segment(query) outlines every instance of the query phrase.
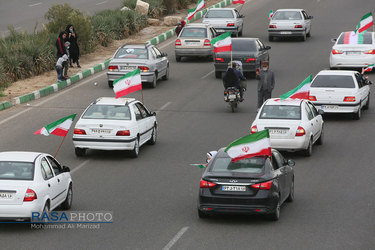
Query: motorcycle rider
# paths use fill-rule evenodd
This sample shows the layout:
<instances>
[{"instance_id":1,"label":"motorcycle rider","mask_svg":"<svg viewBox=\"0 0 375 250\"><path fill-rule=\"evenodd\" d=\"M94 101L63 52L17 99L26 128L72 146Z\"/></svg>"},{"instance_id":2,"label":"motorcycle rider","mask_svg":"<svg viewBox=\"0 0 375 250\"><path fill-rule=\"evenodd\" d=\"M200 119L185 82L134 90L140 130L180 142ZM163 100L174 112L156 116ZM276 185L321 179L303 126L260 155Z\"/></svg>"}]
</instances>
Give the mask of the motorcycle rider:
<instances>
[{"instance_id":1,"label":"motorcycle rider","mask_svg":"<svg viewBox=\"0 0 375 250\"><path fill-rule=\"evenodd\" d=\"M240 80L246 80L246 79L242 73L238 70L236 68L237 64L234 62L232 62L232 64L223 75L223 81L225 89L229 87L236 87L240 92L240 100L241 102L244 100L243 97L243 89L241 86Z\"/></svg>"}]
</instances>

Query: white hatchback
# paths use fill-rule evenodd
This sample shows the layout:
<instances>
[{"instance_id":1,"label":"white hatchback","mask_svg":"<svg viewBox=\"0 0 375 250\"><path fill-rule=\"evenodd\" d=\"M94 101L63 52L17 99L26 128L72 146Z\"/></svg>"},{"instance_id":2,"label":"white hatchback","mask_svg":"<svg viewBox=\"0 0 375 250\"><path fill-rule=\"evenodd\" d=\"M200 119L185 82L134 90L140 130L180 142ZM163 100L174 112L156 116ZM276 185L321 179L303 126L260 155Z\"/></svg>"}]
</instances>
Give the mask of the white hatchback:
<instances>
[{"instance_id":1,"label":"white hatchback","mask_svg":"<svg viewBox=\"0 0 375 250\"><path fill-rule=\"evenodd\" d=\"M322 116L323 112L321 110L317 110L312 103L307 100L293 99L280 100L279 98L273 98L267 100L260 109L256 117L251 126L251 133L255 133L262 130L269 129L271 145L271 147L280 150L292 151L303 150L306 156L310 156L312 153L312 145L315 143L322 144L323 140L323 124L324 124Z\"/></svg>"},{"instance_id":2,"label":"white hatchback","mask_svg":"<svg viewBox=\"0 0 375 250\"><path fill-rule=\"evenodd\" d=\"M370 101L370 88L366 81L360 80L361 78L359 72L355 71L324 70L323 70L316 75L311 84L309 98L312 103L318 108L322 109L327 113L352 113L355 119L360 119L362 109L368 109Z\"/></svg>"},{"instance_id":3,"label":"white hatchback","mask_svg":"<svg viewBox=\"0 0 375 250\"><path fill-rule=\"evenodd\" d=\"M34 217L32 213L37 213L41 214L44 212L48 213L60 205L64 209L71 209L73 193L72 185L72 181L69 168L61 165L49 154L34 152L22 152L10 151L10 152L0 152L0 220L30 220Z\"/></svg>"},{"instance_id":4,"label":"white hatchback","mask_svg":"<svg viewBox=\"0 0 375 250\"><path fill-rule=\"evenodd\" d=\"M73 142L75 149L76 156L84 156L87 149L108 150L130 150L133 157L138 157L140 147L147 142L152 145L156 143L157 133L157 128L156 113L150 111L139 101L133 98L127 98L101 97L87 107L76 124L74 129Z\"/></svg>"}]
</instances>

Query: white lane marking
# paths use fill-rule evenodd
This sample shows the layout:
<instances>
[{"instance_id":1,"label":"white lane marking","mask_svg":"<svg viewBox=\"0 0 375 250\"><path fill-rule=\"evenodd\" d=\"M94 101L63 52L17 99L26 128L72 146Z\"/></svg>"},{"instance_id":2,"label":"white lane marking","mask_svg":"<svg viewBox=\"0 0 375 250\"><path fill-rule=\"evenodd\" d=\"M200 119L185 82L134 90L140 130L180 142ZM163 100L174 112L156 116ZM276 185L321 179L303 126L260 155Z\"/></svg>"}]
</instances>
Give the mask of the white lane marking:
<instances>
[{"instance_id":1,"label":"white lane marking","mask_svg":"<svg viewBox=\"0 0 375 250\"><path fill-rule=\"evenodd\" d=\"M171 102L168 102L162 106L159 110L164 110L167 106L171 104Z\"/></svg>"},{"instance_id":2,"label":"white lane marking","mask_svg":"<svg viewBox=\"0 0 375 250\"><path fill-rule=\"evenodd\" d=\"M37 3L28 5L30 6L28 7L33 7L39 5L43 4L41 3L43 2L39 2Z\"/></svg>"},{"instance_id":3,"label":"white lane marking","mask_svg":"<svg viewBox=\"0 0 375 250\"><path fill-rule=\"evenodd\" d=\"M97 5L99 5L107 3L109 1L105 1L101 2L96 4Z\"/></svg>"},{"instance_id":4,"label":"white lane marking","mask_svg":"<svg viewBox=\"0 0 375 250\"><path fill-rule=\"evenodd\" d=\"M162 49L170 45L176 41L173 40L169 42L168 43L163 45L164 46L157 47L160 49ZM171 36L171 38L172 38L172 37Z\"/></svg>"},{"instance_id":5,"label":"white lane marking","mask_svg":"<svg viewBox=\"0 0 375 250\"><path fill-rule=\"evenodd\" d=\"M202 77L200 78L203 79L204 79L214 72L216 70L213 70L211 71Z\"/></svg>"},{"instance_id":6,"label":"white lane marking","mask_svg":"<svg viewBox=\"0 0 375 250\"><path fill-rule=\"evenodd\" d=\"M100 73L99 73L92 79L88 79L83 81L72 87L66 89L60 92L61 93L57 92L50 97L43 101L37 104L32 106L29 108L19 112L16 114L5 119L1 121L0 120L0 125L19 116L28 111L32 109L34 108L32 107L37 107L42 105L47 102L58 97L63 94L67 92L69 92L75 89L76 88L80 87L80 86L92 81L97 78L108 72L104 71Z\"/></svg>"},{"instance_id":7,"label":"white lane marking","mask_svg":"<svg viewBox=\"0 0 375 250\"><path fill-rule=\"evenodd\" d=\"M84 166L90 161L88 160L86 160L78 166L69 172L72 174Z\"/></svg>"},{"instance_id":8,"label":"white lane marking","mask_svg":"<svg viewBox=\"0 0 375 250\"><path fill-rule=\"evenodd\" d=\"M169 250L182 236L189 228L190 227L183 227L172 239L163 249L164 250Z\"/></svg>"}]
</instances>

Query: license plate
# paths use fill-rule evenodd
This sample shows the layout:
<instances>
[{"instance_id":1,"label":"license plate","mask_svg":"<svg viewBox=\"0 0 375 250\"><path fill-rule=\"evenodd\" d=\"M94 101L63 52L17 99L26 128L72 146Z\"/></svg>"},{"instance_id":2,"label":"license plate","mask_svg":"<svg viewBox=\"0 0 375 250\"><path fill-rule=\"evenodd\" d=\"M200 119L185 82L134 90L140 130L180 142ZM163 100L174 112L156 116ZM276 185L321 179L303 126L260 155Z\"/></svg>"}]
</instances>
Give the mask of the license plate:
<instances>
[{"instance_id":1,"label":"license plate","mask_svg":"<svg viewBox=\"0 0 375 250\"><path fill-rule=\"evenodd\" d=\"M199 42L186 42L184 43L188 46L195 46L199 45Z\"/></svg>"},{"instance_id":2,"label":"license plate","mask_svg":"<svg viewBox=\"0 0 375 250\"><path fill-rule=\"evenodd\" d=\"M339 107L336 105L321 105L321 108L324 110L337 110Z\"/></svg>"},{"instance_id":3,"label":"license plate","mask_svg":"<svg viewBox=\"0 0 375 250\"><path fill-rule=\"evenodd\" d=\"M347 50L346 55L361 55L361 52L355 51L348 51Z\"/></svg>"},{"instance_id":4,"label":"license plate","mask_svg":"<svg viewBox=\"0 0 375 250\"><path fill-rule=\"evenodd\" d=\"M237 192L237 191L241 192L245 192L246 190L246 186L222 186L222 191L233 191Z\"/></svg>"},{"instance_id":5,"label":"license plate","mask_svg":"<svg viewBox=\"0 0 375 250\"><path fill-rule=\"evenodd\" d=\"M286 129L269 129L269 133L272 134L286 134L288 130Z\"/></svg>"},{"instance_id":6,"label":"license plate","mask_svg":"<svg viewBox=\"0 0 375 250\"><path fill-rule=\"evenodd\" d=\"M229 99L235 99L236 97L236 95L232 94L233 95L229 95Z\"/></svg>"},{"instance_id":7,"label":"license plate","mask_svg":"<svg viewBox=\"0 0 375 250\"><path fill-rule=\"evenodd\" d=\"M13 199L14 193L6 192L1 192L0 195L0 199Z\"/></svg>"},{"instance_id":8,"label":"license plate","mask_svg":"<svg viewBox=\"0 0 375 250\"><path fill-rule=\"evenodd\" d=\"M225 32L225 30L221 29L216 29L216 31L222 33L220 32Z\"/></svg>"},{"instance_id":9,"label":"license plate","mask_svg":"<svg viewBox=\"0 0 375 250\"><path fill-rule=\"evenodd\" d=\"M109 129L91 129L92 133L95 134L110 134L111 132L111 130Z\"/></svg>"},{"instance_id":10,"label":"license plate","mask_svg":"<svg viewBox=\"0 0 375 250\"><path fill-rule=\"evenodd\" d=\"M290 31L284 31L280 32L280 34L292 34L292 32Z\"/></svg>"},{"instance_id":11,"label":"license plate","mask_svg":"<svg viewBox=\"0 0 375 250\"><path fill-rule=\"evenodd\" d=\"M121 66L121 68L120 66L121 70L134 70L138 67L134 66Z\"/></svg>"}]
</instances>

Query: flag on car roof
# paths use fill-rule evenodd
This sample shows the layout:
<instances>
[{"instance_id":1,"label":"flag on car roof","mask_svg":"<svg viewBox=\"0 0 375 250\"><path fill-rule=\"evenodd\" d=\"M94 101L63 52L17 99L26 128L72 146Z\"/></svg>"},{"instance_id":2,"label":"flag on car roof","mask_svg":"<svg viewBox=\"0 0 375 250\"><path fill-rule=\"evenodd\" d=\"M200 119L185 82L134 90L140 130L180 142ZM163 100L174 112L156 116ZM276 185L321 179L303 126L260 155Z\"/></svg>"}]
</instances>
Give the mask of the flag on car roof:
<instances>
[{"instance_id":1,"label":"flag on car roof","mask_svg":"<svg viewBox=\"0 0 375 250\"><path fill-rule=\"evenodd\" d=\"M344 32L344 39L343 43L346 44L363 44L364 42L364 34L366 33L355 33L354 31Z\"/></svg>"},{"instance_id":2,"label":"flag on car roof","mask_svg":"<svg viewBox=\"0 0 375 250\"><path fill-rule=\"evenodd\" d=\"M268 19L270 20L274 14L273 10L270 10L268 13Z\"/></svg>"},{"instance_id":3,"label":"flag on car roof","mask_svg":"<svg viewBox=\"0 0 375 250\"><path fill-rule=\"evenodd\" d=\"M304 81L295 88L292 90L280 96L280 100L283 100L288 98L295 99L309 99L309 95L312 78L312 75L309 75Z\"/></svg>"},{"instance_id":4,"label":"flag on car roof","mask_svg":"<svg viewBox=\"0 0 375 250\"><path fill-rule=\"evenodd\" d=\"M364 70L366 71L364 72L369 72L373 70L374 66L374 64L369 64L371 65L367 65L367 66Z\"/></svg>"},{"instance_id":5,"label":"flag on car roof","mask_svg":"<svg viewBox=\"0 0 375 250\"><path fill-rule=\"evenodd\" d=\"M133 71L128 73L122 77L114 81L113 85L113 89L117 98L121 97L133 92L140 90L142 90L142 83L141 79L140 70L138 67L137 69Z\"/></svg>"},{"instance_id":6,"label":"flag on car roof","mask_svg":"<svg viewBox=\"0 0 375 250\"><path fill-rule=\"evenodd\" d=\"M204 0L199 0L196 7L193 9L188 9L188 20L191 20L198 11L205 7Z\"/></svg>"},{"instance_id":7,"label":"flag on car roof","mask_svg":"<svg viewBox=\"0 0 375 250\"><path fill-rule=\"evenodd\" d=\"M232 4L244 4L245 2L245 0L233 0Z\"/></svg>"},{"instance_id":8,"label":"flag on car roof","mask_svg":"<svg viewBox=\"0 0 375 250\"><path fill-rule=\"evenodd\" d=\"M257 156L271 156L271 149L268 129L256 133L245 136L231 143L225 150L232 159L232 163L240 160Z\"/></svg>"},{"instance_id":9,"label":"flag on car roof","mask_svg":"<svg viewBox=\"0 0 375 250\"><path fill-rule=\"evenodd\" d=\"M212 39L210 43L214 46L214 48L213 52L215 53L220 52L231 51L232 49L231 36L231 32L227 32L223 34L213 39Z\"/></svg>"},{"instance_id":10,"label":"flag on car roof","mask_svg":"<svg viewBox=\"0 0 375 250\"><path fill-rule=\"evenodd\" d=\"M75 118L76 114L72 114L72 115L67 116L56 121L43 127L34 133L38 135L39 134L47 136L51 135L50 134L58 136L65 137L69 131L70 127L73 122Z\"/></svg>"},{"instance_id":11,"label":"flag on car roof","mask_svg":"<svg viewBox=\"0 0 375 250\"><path fill-rule=\"evenodd\" d=\"M354 33L361 33L365 31L371 27L373 25L374 25L372 13L370 12L368 13L362 17L355 30Z\"/></svg>"}]
</instances>

